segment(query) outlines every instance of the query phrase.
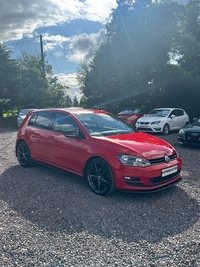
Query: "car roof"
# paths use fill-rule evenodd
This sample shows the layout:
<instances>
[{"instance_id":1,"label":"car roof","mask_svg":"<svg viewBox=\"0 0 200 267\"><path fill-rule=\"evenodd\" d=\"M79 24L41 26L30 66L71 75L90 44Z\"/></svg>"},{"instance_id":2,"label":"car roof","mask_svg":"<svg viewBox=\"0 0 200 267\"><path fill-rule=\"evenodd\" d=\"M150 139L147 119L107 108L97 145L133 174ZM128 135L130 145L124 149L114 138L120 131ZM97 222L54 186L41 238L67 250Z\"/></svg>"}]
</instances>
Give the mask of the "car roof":
<instances>
[{"instance_id":1,"label":"car roof","mask_svg":"<svg viewBox=\"0 0 200 267\"><path fill-rule=\"evenodd\" d=\"M78 107L69 107L67 108L50 108L38 109L34 109L33 112L42 111L64 111L68 112L72 114L78 114L83 113L81 114L88 113L101 113L108 114L110 113L104 110L94 109L90 109Z\"/></svg>"},{"instance_id":2,"label":"car roof","mask_svg":"<svg viewBox=\"0 0 200 267\"><path fill-rule=\"evenodd\" d=\"M170 110L177 109L182 109L180 108L169 108L165 107L167 108L164 107L162 108L154 108L154 110L161 110L166 109Z\"/></svg>"}]
</instances>

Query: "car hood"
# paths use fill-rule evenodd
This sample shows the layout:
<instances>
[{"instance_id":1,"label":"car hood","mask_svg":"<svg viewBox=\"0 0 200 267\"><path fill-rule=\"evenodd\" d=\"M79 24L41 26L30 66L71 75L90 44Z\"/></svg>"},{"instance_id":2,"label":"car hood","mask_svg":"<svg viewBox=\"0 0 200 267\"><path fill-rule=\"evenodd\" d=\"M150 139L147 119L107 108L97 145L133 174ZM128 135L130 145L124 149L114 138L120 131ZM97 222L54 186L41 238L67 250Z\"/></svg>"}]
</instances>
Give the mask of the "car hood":
<instances>
[{"instance_id":1,"label":"car hood","mask_svg":"<svg viewBox=\"0 0 200 267\"><path fill-rule=\"evenodd\" d=\"M147 117L145 116L143 117L137 120L139 121L136 122L150 122L160 120L162 120L167 117Z\"/></svg>"},{"instance_id":2,"label":"car hood","mask_svg":"<svg viewBox=\"0 0 200 267\"><path fill-rule=\"evenodd\" d=\"M195 131L200 131L200 124L199 123L197 124L193 123L195 124L188 125L185 129L185 130L189 131L191 131L189 130L194 131L195 128Z\"/></svg>"},{"instance_id":3,"label":"car hood","mask_svg":"<svg viewBox=\"0 0 200 267\"><path fill-rule=\"evenodd\" d=\"M163 140L157 137L141 132L136 132L131 134L115 135L106 137L104 138L110 141L108 142L112 142L115 144L121 145L122 149L122 153L129 153L146 158L147 159L163 158L166 155L171 155L175 153L176 152L175 150L170 144Z\"/></svg>"}]
</instances>

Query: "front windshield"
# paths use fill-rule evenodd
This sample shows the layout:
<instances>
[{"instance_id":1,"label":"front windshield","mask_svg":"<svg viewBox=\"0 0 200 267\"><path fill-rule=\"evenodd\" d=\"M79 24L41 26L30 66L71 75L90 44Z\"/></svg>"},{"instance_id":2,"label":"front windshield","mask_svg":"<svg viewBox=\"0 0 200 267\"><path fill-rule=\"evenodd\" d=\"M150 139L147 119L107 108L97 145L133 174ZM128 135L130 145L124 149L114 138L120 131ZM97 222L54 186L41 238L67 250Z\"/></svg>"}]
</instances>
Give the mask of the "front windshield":
<instances>
[{"instance_id":1,"label":"front windshield","mask_svg":"<svg viewBox=\"0 0 200 267\"><path fill-rule=\"evenodd\" d=\"M136 110L125 110L117 114L120 115L126 115L133 114L137 114L141 111L138 109L134 109Z\"/></svg>"},{"instance_id":2,"label":"front windshield","mask_svg":"<svg viewBox=\"0 0 200 267\"><path fill-rule=\"evenodd\" d=\"M171 110L165 109L160 110L162 109L155 109L146 114L146 117L165 117L169 115L170 111Z\"/></svg>"},{"instance_id":3,"label":"front windshield","mask_svg":"<svg viewBox=\"0 0 200 267\"><path fill-rule=\"evenodd\" d=\"M135 130L130 126L119 119L113 115L100 113L89 113L87 114L77 114L76 116L81 122L90 134L92 136L105 136L121 134L125 134L135 132Z\"/></svg>"}]
</instances>

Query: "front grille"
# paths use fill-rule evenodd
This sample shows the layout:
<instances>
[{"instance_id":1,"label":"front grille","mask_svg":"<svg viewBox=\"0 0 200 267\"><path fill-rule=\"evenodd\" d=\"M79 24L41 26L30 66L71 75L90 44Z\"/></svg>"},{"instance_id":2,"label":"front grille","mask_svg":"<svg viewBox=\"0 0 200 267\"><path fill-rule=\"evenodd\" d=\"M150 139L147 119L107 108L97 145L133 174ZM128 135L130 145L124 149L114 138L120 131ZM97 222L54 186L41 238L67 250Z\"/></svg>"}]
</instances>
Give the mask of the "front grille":
<instances>
[{"instance_id":1,"label":"front grille","mask_svg":"<svg viewBox=\"0 0 200 267\"><path fill-rule=\"evenodd\" d=\"M188 133L186 133L186 138L187 142L200 142L200 133L192 132Z\"/></svg>"},{"instance_id":2,"label":"front grille","mask_svg":"<svg viewBox=\"0 0 200 267\"><path fill-rule=\"evenodd\" d=\"M137 130L146 131L152 131L152 129L150 128L146 128L138 127Z\"/></svg>"},{"instance_id":3,"label":"front grille","mask_svg":"<svg viewBox=\"0 0 200 267\"><path fill-rule=\"evenodd\" d=\"M150 123L148 122L144 122L140 121L139 124L144 125L148 125Z\"/></svg>"},{"instance_id":4,"label":"front grille","mask_svg":"<svg viewBox=\"0 0 200 267\"><path fill-rule=\"evenodd\" d=\"M164 182L172 179L179 174L181 170L180 169L175 173L171 174L167 176L162 177L162 176L157 177L153 178L150 178L150 182L153 184L156 184Z\"/></svg>"},{"instance_id":5,"label":"front grille","mask_svg":"<svg viewBox=\"0 0 200 267\"><path fill-rule=\"evenodd\" d=\"M161 158L149 160L152 165L156 164L165 163L166 163L165 158L163 157ZM176 153L167 157L171 158L170 159L170 161L175 160L177 158L177 154Z\"/></svg>"}]
</instances>

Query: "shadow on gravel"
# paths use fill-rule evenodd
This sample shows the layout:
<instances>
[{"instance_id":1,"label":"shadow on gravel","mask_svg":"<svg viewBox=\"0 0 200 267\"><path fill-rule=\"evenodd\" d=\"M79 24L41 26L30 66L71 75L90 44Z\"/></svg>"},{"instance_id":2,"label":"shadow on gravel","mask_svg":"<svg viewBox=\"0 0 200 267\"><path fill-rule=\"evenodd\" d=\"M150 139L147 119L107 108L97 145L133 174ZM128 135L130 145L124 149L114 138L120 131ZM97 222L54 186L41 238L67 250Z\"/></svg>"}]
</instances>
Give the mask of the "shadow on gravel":
<instances>
[{"instance_id":1,"label":"shadow on gravel","mask_svg":"<svg viewBox=\"0 0 200 267\"><path fill-rule=\"evenodd\" d=\"M151 243L157 242L167 237L176 235L186 230L194 225L199 220L200 209L198 203L187 195L179 186L176 186L160 192L148 194L132 194L117 192L109 197L101 197L91 192L85 181L80 178L72 176L41 166L36 165L34 168L23 168L19 166L12 167L3 173L0 177L0 198L7 203L12 210L17 214L14 216L27 220L41 228L50 232L56 232L66 235L76 233L84 232L110 239L123 240L127 242L136 242L147 241Z\"/></svg>"}]
</instances>

